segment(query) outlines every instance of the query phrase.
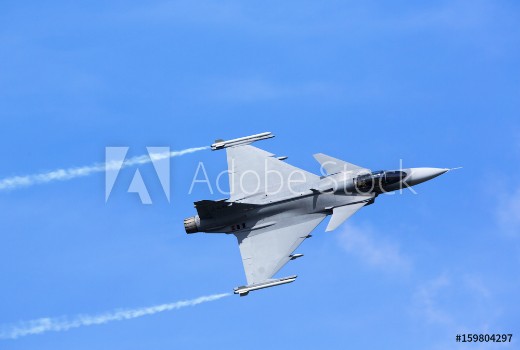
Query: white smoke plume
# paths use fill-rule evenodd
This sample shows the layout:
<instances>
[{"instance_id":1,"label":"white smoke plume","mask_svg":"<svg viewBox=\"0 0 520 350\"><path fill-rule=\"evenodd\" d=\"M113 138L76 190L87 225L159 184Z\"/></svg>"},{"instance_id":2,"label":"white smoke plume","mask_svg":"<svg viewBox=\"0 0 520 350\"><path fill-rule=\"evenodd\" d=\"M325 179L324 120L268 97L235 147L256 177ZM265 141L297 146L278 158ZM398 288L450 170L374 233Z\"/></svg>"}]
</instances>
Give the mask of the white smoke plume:
<instances>
[{"instance_id":1,"label":"white smoke plume","mask_svg":"<svg viewBox=\"0 0 520 350\"><path fill-rule=\"evenodd\" d=\"M137 318L162 312L169 311L213 301L232 295L229 293L224 293L200 297L195 299L179 301L171 303L139 308L117 310L96 315L78 315L70 319L66 317L54 318L43 318L0 327L0 339L16 339L25 336L39 334L52 331L57 332L67 331L73 328L95 325L100 325L115 321L127 320Z\"/></svg>"},{"instance_id":2,"label":"white smoke plume","mask_svg":"<svg viewBox=\"0 0 520 350\"><path fill-rule=\"evenodd\" d=\"M63 181L81 177L85 177L95 173L103 172L107 170L119 169L117 162L107 163L99 163L88 166L59 169L42 173L23 176L17 176L0 179L0 191L5 190L11 190L24 187L56 181ZM143 155L130 158L124 161L122 167L126 167L144 164L151 162L152 158L156 160L181 156L187 154L207 149L209 147L196 147L182 150L163 153L157 153L149 155Z\"/></svg>"}]
</instances>

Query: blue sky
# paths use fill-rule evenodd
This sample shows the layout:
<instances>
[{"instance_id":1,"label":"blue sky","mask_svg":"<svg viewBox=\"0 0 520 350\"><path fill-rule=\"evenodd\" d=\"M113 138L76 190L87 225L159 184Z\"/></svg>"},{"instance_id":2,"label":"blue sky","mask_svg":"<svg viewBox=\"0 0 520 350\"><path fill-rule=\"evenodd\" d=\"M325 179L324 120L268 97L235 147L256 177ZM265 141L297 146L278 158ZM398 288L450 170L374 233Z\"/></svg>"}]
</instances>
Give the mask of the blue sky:
<instances>
[{"instance_id":1,"label":"blue sky","mask_svg":"<svg viewBox=\"0 0 520 350\"><path fill-rule=\"evenodd\" d=\"M333 233L324 233L326 220L298 250L306 256L287 265L278 275L299 274L294 284L253 293L245 299L234 296L193 307L131 320L0 341L1 349L156 349L246 346L251 349L309 347L414 349L479 348L473 344L454 344L456 333L511 333L519 335L520 189L518 178L520 151L520 7L515 1L343 2L310 2L162 1L136 2L96 1L85 3L3 1L0 5L0 179L102 162L106 146L129 146L129 156L145 154L147 146L168 146L175 150L207 145L217 138L231 138L271 130L277 137L257 145L273 153L289 156L289 163L316 173L320 168L311 155L320 152L373 169L398 168L401 158L405 167L465 167L417 187L418 195L382 196ZM109 201L105 203L103 174L0 192L0 324L50 317L96 314L119 308L143 307L227 291L246 282L235 237L184 233L182 219L194 214L193 200L222 198L202 185L187 193L198 163L203 161L211 178L226 169L225 152L203 151L171 159L171 203L167 203L151 164L139 168L155 203L142 206L136 194L125 193L135 170L122 170ZM495 344L496 348L512 348L516 345Z\"/></svg>"}]
</instances>

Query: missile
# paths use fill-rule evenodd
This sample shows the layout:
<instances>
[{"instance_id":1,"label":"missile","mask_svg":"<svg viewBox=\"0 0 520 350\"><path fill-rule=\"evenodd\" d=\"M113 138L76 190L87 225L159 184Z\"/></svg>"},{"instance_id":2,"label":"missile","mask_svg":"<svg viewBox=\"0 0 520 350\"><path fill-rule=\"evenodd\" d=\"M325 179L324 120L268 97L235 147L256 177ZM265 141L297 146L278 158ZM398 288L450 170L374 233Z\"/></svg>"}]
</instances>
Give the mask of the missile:
<instances>
[{"instance_id":1,"label":"missile","mask_svg":"<svg viewBox=\"0 0 520 350\"><path fill-rule=\"evenodd\" d=\"M294 260L296 259L304 256L304 254L299 253L297 254L293 254L289 256L290 258L290 260Z\"/></svg>"},{"instance_id":2,"label":"missile","mask_svg":"<svg viewBox=\"0 0 520 350\"><path fill-rule=\"evenodd\" d=\"M278 160L282 161L288 159L288 156L281 156L277 157Z\"/></svg>"},{"instance_id":3,"label":"missile","mask_svg":"<svg viewBox=\"0 0 520 350\"><path fill-rule=\"evenodd\" d=\"M251 291L267 288L284 284L293 282L297 277L297 275L293 275L291 276L278 279L274 279L261 283L238 287L234 288L234 294L238 294L242 297L247 295Z\"/></svg>"},{"instance_id":4,"label":"missile","mask_svg":"<svg viewBox=\"0 0 520 350\"><path fill-rule=\"evenodd\" d=\"M226 140L216 140L211 146L211 150L218 150L230 147L242 145L249 144L253 142L271 138L275 136L270 132L266 132L262 133L253 135L225 141Z\"/></svg>"}]
</instances>

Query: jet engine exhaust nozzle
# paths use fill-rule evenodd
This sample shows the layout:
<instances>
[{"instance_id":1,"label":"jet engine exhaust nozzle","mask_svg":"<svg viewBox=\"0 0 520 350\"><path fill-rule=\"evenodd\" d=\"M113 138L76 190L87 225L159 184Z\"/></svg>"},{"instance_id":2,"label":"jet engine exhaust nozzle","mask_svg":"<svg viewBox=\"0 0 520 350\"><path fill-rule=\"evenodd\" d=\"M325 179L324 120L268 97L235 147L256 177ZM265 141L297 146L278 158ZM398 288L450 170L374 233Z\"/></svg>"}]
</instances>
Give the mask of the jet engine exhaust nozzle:
<instances>
[{"instance_id":1,"label":"jet engine exhaust nozzle","mask_svg":"<svg viewBox=\"0 0 520 350\"><path fill-rule=\"evenodd\" d=\"M184 224L185 230L187 234L191 234L194 233L199 232L198 221L198 217L194 216L192 217L191 217L184 219Z\"/></svg>"}]
</instances>

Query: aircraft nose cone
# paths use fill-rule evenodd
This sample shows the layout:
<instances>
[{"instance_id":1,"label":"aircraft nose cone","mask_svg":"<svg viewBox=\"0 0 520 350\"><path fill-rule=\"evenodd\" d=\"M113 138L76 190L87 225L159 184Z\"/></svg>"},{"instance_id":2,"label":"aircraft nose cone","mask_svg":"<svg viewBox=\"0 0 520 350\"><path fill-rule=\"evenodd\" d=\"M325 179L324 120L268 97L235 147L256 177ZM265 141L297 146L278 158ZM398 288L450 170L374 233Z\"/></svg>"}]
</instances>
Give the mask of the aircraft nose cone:
<instances>
[{"instance_id":1,"label":"aircraft nose cone","mask_svg":"<svg viewBox=\"0 0 520 350\"><path fill-rule=\"evenodd\" d=\"M411 173L406 182L410 185L415 185L432 179L447 172L450 169L442 168L411 168Z\"/></svg>"}]
</instances>

